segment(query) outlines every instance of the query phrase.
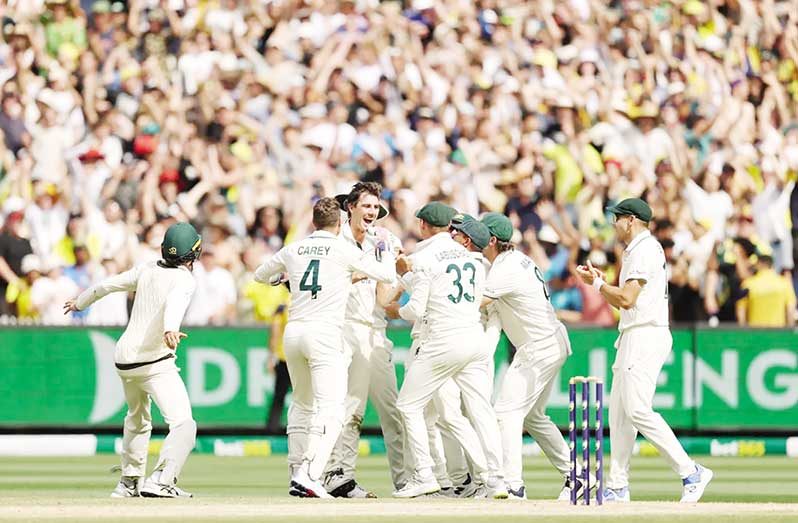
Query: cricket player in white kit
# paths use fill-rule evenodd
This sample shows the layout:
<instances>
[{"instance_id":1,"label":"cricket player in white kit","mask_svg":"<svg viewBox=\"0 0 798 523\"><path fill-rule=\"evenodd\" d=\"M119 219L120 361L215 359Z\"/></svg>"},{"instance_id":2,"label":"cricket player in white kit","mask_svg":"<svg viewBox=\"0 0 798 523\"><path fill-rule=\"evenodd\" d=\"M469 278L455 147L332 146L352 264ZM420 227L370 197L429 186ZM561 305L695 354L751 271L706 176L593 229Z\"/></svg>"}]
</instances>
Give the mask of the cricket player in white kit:
<instances>
[{"instance_id":1,"label":"cricket player in white kit","mask_svg":"<svg viewBox=\"0 0 798 523\"><path fill-rule=\"evenodd\" d=\"M475 467L480 470L489 495L499 500L507 497L502 475L499 453L494 451L494 445L499 439L498 427L490 403L486 355L482 345L484 332L480 319L480 307L486 270L464 247L453 240L447 228L452 217L451 207L432 201L417 212L420 230L435 226L441 231L424 241L434 245L425 246L423 257L414 263L411 296L409 302L398 310L399 316L408 321L416 321L426 317L427 325L426 340L418 349L399 394L398 407L403 416L409 449L412 453L415 472L404 487L394 493L394 497L415 497L440 491L440 487L433 474L424 409L434 394L448 379L453 378L462 393L462 399L476 426L463 435L462 447L469 453Z\"/></svg>"},{"instance_id":2,"label":"cricket player in white kit","mask_svg":"<svg viewBox=\"0 0 798 523\"><path fill-rule=\"evenodd\" d=\"M284 346L286 361L294 390L288 416L289 464L292 477L290 494L303 497L331 497L324 488L320 479L342 427L344 416L344 401L347 385L346 358L343 339L344 318L354 273L359 272L374 280L390 284L395 280L394 257L387 249L367 255L338 235L340 231L340 207L334 198L321 198L313 207L313 223L316 231L305 239L284 247L255 271L255 281L268 284L272 276L287 271L292 296L288 321L284 333Z\"/></svg>"},{"instance_id":3,"label":"cricket player in white kit","mask_svg":"<svg viewBox=\"0 0 798 523\"><path fill-rule=\"evenodd\" d=\"M652 404L658 376L672 348L672 339L669 327L666 261L662 247L647 229L652 216L651 208L642 200L631 197L607 209L613 216L617 239L625 244L618 287L607 284L603 274L591 265L577 267L577 273L585 283L593 285L611 305L620 309L619 336L617 341L609 408L611 448L611 468L604 497L605 501L630 501L629 472L632 451L638 431L656 447L683 481L682 502L697 502L714 475L712 471L695 463L686 453L671 429L660 415L653 411Z\"/></svg>"},{"instance_id":4,"label":"cricket player in white kit","mask_svg":"<svg viewBox=\"0 0 798 523\"><path fill-rule=\"evenodd\" d=\"M181 470L195 444L196 428L188 395L175 363L175 349L185 334L180 331L180 325L196 286L192 273L193 263L200 255L201 239L191 224L178 222L168 228L162 244L162 260L144 264L100 282L64 305L65 313L82 310L111 292L136 292L129 324L116 344L115 359L117 371L122 381L128 409L124 424L121 460L121 479L111 497L193 497L175 485ZM157 404L169 428L155 469L142 486L141 479L145 473L152 424L151 399Z\"/></svg>"},{"instance_id":5,"label":"cricket player in white kit","mask_svg":"<svg viewBox=\"0 0 798 523\"><path fill-rule=\"evenodd\" d=\"M387 322L384 311L376 302L377 281L365 278L353 284L347 305L343 330L345 352L349 361L345 419L341 434L334 448L326 470L324 485L327 491L335 497L360 498L377 496L358 485L355 479L355 467L359 450L360 430L369 398L378 414L383 435L393 484L397 489L406 482L404 456L404 438L402 421L396 406L398 391L392 355L393 345L386 335ZM401 249L401 241L385 229L375 226L375 222L388 214L387 210L380 205L381 185L374 182L360 182L355 185L349 194L340 195L335 198L347 213L347 220L341 227L340 236L356 248L372 257L377 244L386 241L388 250L396 255Z\"/></svg>"},{"instance_id":6,"label":"cricket player in white kit","mask_svg":"<svg viewBox=\"0 0 798 523\"><path fill-rule=\"evenodd\" d=\"M570 466L569 448L557 427L546 414L546 405L557 375L571 351L566 329L556 316L541 271L529 257L515 250L510 242L513 232L513 226L507 217L498 213L488 213L481 219L490 232L490 242L483 252L492 264L486 280L484 305L492 303L497 307L502 327L516 350L512 363L506 372L494 407L502 437L503 466L510 499L526 499L522 473L522 435L525 427L557 470L567 478ZM567 484L561 495L568 499L571 493Z\"/></svg>"}]
</instances>

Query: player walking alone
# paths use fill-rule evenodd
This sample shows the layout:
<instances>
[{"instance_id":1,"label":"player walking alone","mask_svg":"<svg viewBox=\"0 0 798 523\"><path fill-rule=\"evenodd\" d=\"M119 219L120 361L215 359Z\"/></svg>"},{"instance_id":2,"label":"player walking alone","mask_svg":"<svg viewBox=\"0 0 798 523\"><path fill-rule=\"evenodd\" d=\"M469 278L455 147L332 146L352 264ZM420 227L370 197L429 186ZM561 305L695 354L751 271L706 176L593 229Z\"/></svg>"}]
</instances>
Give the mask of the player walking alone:
<instances>
[{"instance_id":1,"label":"player walking alone","mask_svg":"<svg viewBox=\"0 0 798 523\"><path fill-rule=\"evenodd\" d=\"M161 248L163 260L144 264L100 282L64 305L65 313L81 311L111 292L136 292L129 324L116 344L115 363L122 382L128 408L124 423L121 460L122 476L111 496L121 498L141 496L171 498L193 496L176 486L178 476L195 443L196 427L188 395L175 362L175 350L185 334L180 331L180 325L196 286L192 271L194 262L201 253L201 238L192 225L181 222L171 225L165 234ZM141 478L145 475L149 441L152 427L151 399L155 401L169 427L156 467L142 487Z\"/></svg>"},{"instance_id":2,"label":"player walking alone","mask_svg":"<svg viewBox=\"0 0 798 523\"><path fill-rule=\"evenodd\" d=\"M697 502L713 476L713 472L690 459L671 429L660 415L653 411L652 404L658 376L672 348L672 338L669 328L666 262L662 247L647 229L652 216L651 208L642 200L633 197L607 209L613 216L617 239L625 244L618 287L604 282L604 275L590 264L576 268L577 273L585 283L593 285L612 306L620 309L619 336L615 345L617 352L614 364L609 410L611 447L611 467L604 501L630 502L629 475L631 455L638 431L656 447L683 480L682 502Z\"/></svg>"},{"instance_id":3,"label":"player walking alone","mask_svg":"<svg viewBox=\"0 0 798 523\"><path fill-rule=\"evenodd\" d=\"M377 281L392 284L395 279L394 258L385 244L377 245L377 251L367 255L339 235L340 229L340 207L334 198L321 198L313 207L313 223L316 230L308 237L283 248L255 271L255 281L268 284L272 276L288 271L291 293L291 304L289 308L289 320L284 333L284 349L291 382L294 386L293 399L288 415L289 465L292 477L290 494L298 496L330 498L320 479L342 427L345 412L344 403L347 387L347 374L343 335L344 318L355 271Z\"/></svg>"}]
</instances>

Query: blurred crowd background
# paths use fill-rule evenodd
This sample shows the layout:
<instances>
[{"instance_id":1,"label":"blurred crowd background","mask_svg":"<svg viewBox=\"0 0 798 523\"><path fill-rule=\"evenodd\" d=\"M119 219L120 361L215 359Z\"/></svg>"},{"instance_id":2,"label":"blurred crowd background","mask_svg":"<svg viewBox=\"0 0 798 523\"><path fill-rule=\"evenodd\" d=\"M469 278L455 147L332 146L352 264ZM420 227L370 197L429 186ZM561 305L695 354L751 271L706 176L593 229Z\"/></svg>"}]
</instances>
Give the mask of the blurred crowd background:
<instances>
[{"instance_id":1,"label":"blurred crowd background","mask_svg":"<svg viewBox=\"0 0 798 523\"><path fill-rule=\"evenodd\" d=\"M598 295L571 276L571 267L586 260L615 275L624 247L615 243L604 206L629 196L646 198L655 213L652 229L667 251L673 321L737 322L758 326L784 326L795 322L794 248L798 221L798 1L766 0L505 0L356 0L6 0L0 4L3 37L0 43L0 314L3 322L122 324L127 320L127 297L110 297L74 319L61 314L61 303L105 276L158 257L163 231L174 220L191 220L203 233L205 249L196 270L198 290L187 315L186 324L270 323L286 299L284 288L254 285L251 274L263 258L309 230L311 204L317 197L347 192L356 180L380 181L391 214L381 223L401 237L410 252L417 238L414 210L435 198L473 215L489 210L508 213L517 229L514 241L544 270L555 306L565 321L611 326L615 314Z\"/></svg>"}]
</instances>

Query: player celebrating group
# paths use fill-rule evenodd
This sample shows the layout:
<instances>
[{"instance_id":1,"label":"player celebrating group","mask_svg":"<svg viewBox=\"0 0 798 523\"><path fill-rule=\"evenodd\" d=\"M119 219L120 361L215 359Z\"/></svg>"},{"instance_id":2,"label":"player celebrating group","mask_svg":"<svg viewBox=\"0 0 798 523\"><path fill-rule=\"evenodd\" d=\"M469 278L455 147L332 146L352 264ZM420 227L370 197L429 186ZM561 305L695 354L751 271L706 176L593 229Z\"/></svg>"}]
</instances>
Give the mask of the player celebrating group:
<instances>
[{"instance_id":1,"label":"player celebrating group","mask_svg":"<svg viewBox=\"0 0 798 523\"><path fill-rule=\"evenodd\" d=\"M566 477L566 484L560 496L561 501L569 499L570 489L567 478L569 470L569 449L558 429L545 413L546 405L556 378L571 350L566 329L556 316L541 271L529 257L515 250L511 240L513 228L509 218L497 213L487 213L482 220L490 232L490 241L484 252L491 265L486 284L484 304L496 303L503 330L517 350L512 363L506 373L494 408L502 435L503 464L510 497L526 499L522 475L522 455L521 450L523 427L528 431L557 470ZM579 482L575 488L582 489Z\"/></svg>"},{"instance_id":2,"label":"player celebrating group","mask_svg":"<svg viewBox=\"0 0 798 523\"><path fill-rule=\"evenodd\" d=\"M352 287L353 275L360 273L377 281L392 284L395 278L394 257L382 242L375 251L367 255L340 236L340 206L334 198L321 198L313 207L313 225L317 230L307 238L284 247L256 270L255 280L266 284L274 276L287 271L292 296L288 322L284 334L286 361L294 390L288 421L289 460L292 494L304 497L332 497L322 485L321 478L341 430L345 414L344 402L347 386L347 372L343 338L344 315Z\"/></svg>"}]
</instances>

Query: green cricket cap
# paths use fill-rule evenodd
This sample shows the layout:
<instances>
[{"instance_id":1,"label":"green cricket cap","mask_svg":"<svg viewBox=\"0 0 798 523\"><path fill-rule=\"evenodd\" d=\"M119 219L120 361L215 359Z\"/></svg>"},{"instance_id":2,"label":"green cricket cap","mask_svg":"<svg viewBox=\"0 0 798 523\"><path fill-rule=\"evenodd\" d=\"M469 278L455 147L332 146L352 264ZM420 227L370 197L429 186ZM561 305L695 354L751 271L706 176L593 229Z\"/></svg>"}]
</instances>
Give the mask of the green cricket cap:
<instances>
[{"instance_id":1,"label":"green cricket cap","mask_svg":"<svg viewBox=\"0 0 798 523\"><path fill-rule=\"evenodd\" d=\"M165 233L163 242L161 248L163 259L172 262L180 262L189 259L196 259L200 254L202 241L200 236L196 230L190 223L184 222L177 222L170 226Z\"/></svg>"},{"instance_id":2,"label":"green cricket cap","mask_svg":"<svg viewBox=\"0 0 798 523\"><path fill-rule=\"evenodd\" d=\"M457 211L453 208L441 202L434 202L427 203L427 204L417 211L415 216L433 226L438 227L444 227L449 226L453 218L457 215Z\"/></svg>"},{"instance_id":3,"label":"green cricket cap","mask_svg":"<svg viewBox=\"0 0 798 523\"><path fill-rule=\"evenodd\" d=\"M459 225L467 221L472 221L476 219L472 216L464 213L459 213L452 216L451 223L452 227Z\"/></svg>"},{"instance_id":4,"label":"green cricket cap","mask_svg":"<svg viewBox=\"0 0 798 523\"><path fill-rule=\"evenodd\" d=\"M495 237L500 241L509 242L512 237L514 228L508 217L496 212L489 212L484 215L481 221L487 228L491 236Z\"/></svg>"},{"instance_id":5,"label":"green cricket cap","mask_svg":"<svg viewBox=\"0 0 798 523\"><path fill-rule=\"evenodd\" d=\"M492 235L485 224L466 214L463 221L459 223L452 222L452 228L461 232L471 239L472 243L480 250L486 248Z\"/></svg>"},{"instance_id":6,"label":"green cricket cap","mask_svg":"<svg viewBox=\"0 0 798 523\"><path fill-rule=\"evenodd\" d=\"M641 199L637 198L630 198L624 200L613 206L608 206L605 210L617 216L631 215L645 222L650 222L652 218L652 211L649 205Z\"/></svg>"}]
</instances>

